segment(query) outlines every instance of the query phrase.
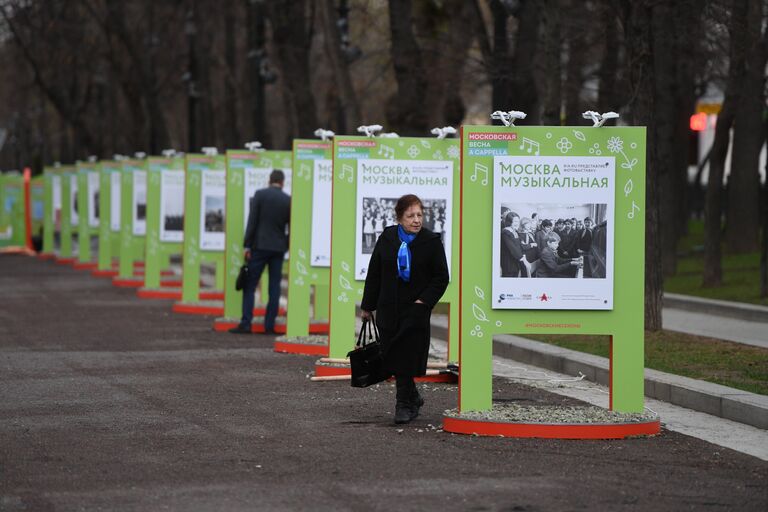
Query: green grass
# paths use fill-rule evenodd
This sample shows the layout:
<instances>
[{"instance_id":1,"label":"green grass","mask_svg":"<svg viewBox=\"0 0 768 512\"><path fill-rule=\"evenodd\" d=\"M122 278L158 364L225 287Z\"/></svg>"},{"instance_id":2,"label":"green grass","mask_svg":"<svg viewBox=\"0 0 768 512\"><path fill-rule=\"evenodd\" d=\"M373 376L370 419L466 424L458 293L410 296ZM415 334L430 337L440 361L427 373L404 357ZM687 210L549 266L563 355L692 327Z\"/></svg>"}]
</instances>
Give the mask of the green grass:
<instances>
[{"instance_id":1,"label":"green grass","mask_svg":"<svg viewBox=\"0 0 768 512\"><path fill-rule=\"evenodd\" d=\"M656 370L719 384L759 394L768 395L768 349L669 331L645 332L645 366ZM526 335L526 337L558 346L591 354L609 357L608 336L567 335Z\"/></svg>"},{"instance_id":2,"label":"green grass","mask_svg":"<svg viewBox=\"0 0 768 512\"><path fill-rule=\"evenodd\" d=\"M712 288L706 288L702 286L703 265L704 226L702 221L690 221L689 226L689 232L680 242L678 249L679 258L677 271L676 275L665 278L664 290L669 292L715 299L768 305L768 298L759 298L759 253L733 254L723 253L723 286Z\"/></svg>"}]
</instances>

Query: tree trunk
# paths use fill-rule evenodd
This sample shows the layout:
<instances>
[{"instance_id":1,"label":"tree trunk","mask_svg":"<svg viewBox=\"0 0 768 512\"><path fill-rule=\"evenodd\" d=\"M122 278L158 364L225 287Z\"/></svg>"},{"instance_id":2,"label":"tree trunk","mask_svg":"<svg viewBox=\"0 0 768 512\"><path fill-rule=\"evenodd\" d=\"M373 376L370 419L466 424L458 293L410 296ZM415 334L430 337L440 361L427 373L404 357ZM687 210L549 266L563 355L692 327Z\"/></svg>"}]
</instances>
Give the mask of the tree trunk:
<instances>
[{"instance_id":1,"label":"tree trunk","mask_svg":"<svg viewBox=\"0 0 768 512\"><path fill-rule=\"evenodd\" d=\"M491 111L508 111L515 108L510 102L511 76L511 64L509 54L507 24L509 17L509 13L501 0L491 0L490 5L493 21L493 30L489 73L491 77L492 90Z\"/></svg>"},{"instance_id":2,"label":"tree trunk","mask_svg":"<svg viewBox=\"0 0 768 512\"><path fill-rule=\"evenodd\" d=\"M662 326L662 302L663 282L662 278L658 207L659 201L658 159L655 143L657 139L654 113L657 112L655 101L653 35L654 0L625 0L622 4L625 19L629 81L635 88L630 106L632 125L646 126L647 134L646 204L645 245L645 329L653 331L660 330Z\"/></svg>"},{"instance_id":3,"label":"tree trunk","mask_svg":"<svg viewBox=\"0 0 768 512\"><path fill-rule=\"evenodd\" d=\"M230 0L225 4L227 8L224 15L225 45L225 54L226 70L224 74L224 104L225 114L223 139L225 147L230 148L241 147L242 143L238 127L237 93L236 89L237 65L236 38L237 16L237 7L234 1Z\"/></svg>"},{"instance_id":4,"label":"tree trunk","mask_svg":"<svg viewBox=\"0 0 768 512\"><path fill-rule=\"evenodd\" d=\"M677 258L676 201L680 193L676 188L676 173L680 171L676 166L676 154L681 153L687 156L687 152L676 146L676 124L680 107L678 103L678 95L677 67L679 63L675 49L676 22L673 16L673 5L667 0L658 3L653 10L653 37L655 92L654 116L655 126L655 137L650 141L656 149L655 173L659 180L659 217L665 221L659 225L663 276L675 275Z\"/></svg>"},{"instance_id":5,"label":"tree trunk","mask_svg":"<svg viewBox=\"0 0 768 512\"><path fill-rule=\"evenodd\" d=\"M729 30L731 35L729 68L724 101L716 122L715 135L710 153L709 176L706 194L705 217L705 251L703 281L704 287L714 287L722 285L722 206L723 194L722 190L725 162L730 142L730 133L735 117L735 112L741 92L741 83L744 72L746 55L745 50L746 38L744 29L747 16L746 3L739 0L733 0L729 24ZM742 218L738 224L746 224Z\"/></svg>"},{"instance_id":6,"label":"tree trunk","mask_svg":"<svg viewBox=\"0 0 768 512\"><path fill-rule=\"evenodd\" d=\"M600 17L604 30L603 53L600 68L598 74L598 108L600 112L619 111L620 100L616 92L617 88L617 78L619 67L619 42L616 11L610 3L605 0L601 3ZM608 123L615 124L615 121L609 121Z\"/></svg>"},{"instance_id":7,"label":"tree trunk","mask_svg":"<svg viewBox=\"0 0 768 512\"><path fill-rule=\"evenodd\" d=\"M763 97L765 57L761 47L761 26L764 20L762 9L763 0L741 0L747 10L743 25L734 28L742 32L745 59L743 73L740 80L741 93L735 107L733 146L731 162L731 171L728 183L728 202L725 241L729 250L738 253L757 251L759 247L759 223L753 220L760 218L759 201L760 180L759 173L759 155L763 144L762 129L762 118L764 107Z\"/></svg>"},{"instance_id":8,"label":"tree trunk","mask_svg":"<svg viewBox=\"0 0 768 512\"><path fill-rule=\"evenodd\" d=\"M244 0L247 9L248 43L248 73L250 92L250 113L253 137L267 147L271 146L271 133L265 129L265 81L262 75L262 63L266 57L265 22L266 14L263 2Z\"/></svg>"},{"instance_id":9,"label":"tree trunk","mask_svg":"<svg viewBox=\"0 0 768 512\"><path fill-rule=\"evenodd\" d=\"M510 98L513 103L511 108L527 112L526 124L533 125L539 124L540 120L538 90L533 72L537 54L537 47L539 35L539 5L532 0L521 0L521 5L517 14L518 24L515 40L515 49L511 64L511 70L514 74L510 86Z\"/></svg>"},{"instance_id":10,"label":"tree trunk","mask_svg":"<svg viewBox=\"0 0 768 512\"><path fill-rule=\"evenodd\" d=\"M584 49L586 45L586 35L583 27L577 17L577 9L583 8L580 1L575 4L571 3L568 7L569 20L567 24L567 34L568 58L566 66L566 76L564 89L565 113L565 125L570 126L576 126L583 123L583 110L580 97L584 82L583 72L587 55Z\"/></svg>"},{"instance_id":11,"label":"tree trunk","mask_svg":"<svg viewBox=\"0 0 768 512\"><path fill-rule=\"evenodd\" d=\"M545 81L543 85L544 93L541 124L559 126L561 122L562 99L561 94L561 49L562 45L561 34L561 20L560 13L562 6L562 0L546 0L544 7L545 38L544 43L544 71Z\"/></svg>"},{"instance_id":12,"label":"tree trunk","mask_svg":"<svg viewBox=\"0 0 768 512\"><path fill-rule=\"evenodd\" d=\"M338 130L342 133L353 133L357 126L363 123L358 100L352 82L348 65L342 48L342 44L337 23L338 19L334 6L334 0L320 0L319 12L323 27L326 53L333 71L337 87L335 91L339 103L338 107L342 112L341 121Z\"/></svg>"},{"instance_id":13,"label":"tree trunk","mask_svg":"<svg viewBox=\"0 0 768 512\"><path fill-rule=\"evenodd\" d=\"M307 5L305 0L278 5L271 3L268 6L274 41L279 59L279 65L281 72L282 87L290 129L289 138L311 137L318 126L316 108L309 73L309 49L311 44L307 24Z\"/></svg>"},{"instance_id":14,"label":"tree trunk","mask_svg":"<svg viewBox=\"0 0 768 512\"><path fill-rule=\"evenodd\" d=\"M431 127L428 125L429 117L426 107L426 95L427 83L420 49L413 32L412 0L389 0L389 15L391 39L391 54L397 86L397 93L387 101L387 130L410 135L425 135Z\"/></svg>"}]
</instances>

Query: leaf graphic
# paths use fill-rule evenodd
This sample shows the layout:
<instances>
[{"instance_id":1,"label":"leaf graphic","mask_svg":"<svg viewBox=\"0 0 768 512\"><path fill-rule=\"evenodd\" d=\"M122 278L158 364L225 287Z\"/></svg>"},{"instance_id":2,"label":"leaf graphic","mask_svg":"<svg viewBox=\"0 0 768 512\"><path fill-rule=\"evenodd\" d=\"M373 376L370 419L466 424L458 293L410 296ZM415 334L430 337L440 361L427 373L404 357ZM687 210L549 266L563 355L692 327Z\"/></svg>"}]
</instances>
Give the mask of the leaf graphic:
<instances>
[{"instance_id":1,"label":"leaf graphic","mask_svg":"<svg viewBox=\"0 0 768 512\"><path fill-rule=\"evenodd\" d=\"M300 258L305 259L306 259L306 254L304 250L303 249L299 249L298 254Z\"/></svg>"},{"instance_id":2,"label":"leaf graphic","mask_svg":"<svg viewBox=\"0 0 768 512\"><path fill-rule=\"evenodd\" d=\"M474 317L479 321L487 322L489 321L486 314L483 309L478 306L478 305L473 303L473 307L472 309Z\"/></svg>"},{"instance_id":3,"label":"leaf graphic","mask_svg":"<svg viewBox=\"0 0 768 512\"><path fill-rule=\"evenodd\" d=\"M341 264L342 269L346 272L350 272L350 267L348 263L344 261L342 261Z\"/></svg>"},{"instance_id":4,"label":"leaf graphic","mask_svg":"<svg viewBox=\"0 0 768 512\"><path fill-rule=\"evenodd\" d=\"M308 273L307 269L306 268L302 262L297 261L296 263L296 267L299 273L303 275L307 275Z\"/></svg>"},{"instance_id":5,"label":"leaf graphic","mask_svg":"<svg viewBox=\"0 0 768 512\"><path fill-rule=\"evenodd\" d=\"M576 138L581 141L584 142L586 141L586 138L583 132L577 130L573 130L573 133Z\"/></svg>"},{"instance_id":6,"label":"leaf graphic","mask_svg":"<svg viewBox=\"0 0 768 512\"><path fill-rule=\"evenodd\" d=\"M624 187L625 196L627 196L632 192L633 188L633 183L631 179L629 180L628 180Z\"/></svg>"},{"instance_id":7,"label":"leaf graphic","mask_svg":"<svg viewBox=\"0 0 768 512\"><path fill-rule=\"evenodd\" d=\"M638 162L638 160L637 158L633 158L631 162L629 164L630 167L634 167Z\"/></svg>"},{"instance_id":8,"label":"leaf graphic","mask_svg":"<svg viewBox=\"0 0 768 512\"><path fill-rule=\"evenodd\" d=\"M340 275L339 278L339 282L342 288L346 290L351 290L352 288L350 283L348 279L342 275Z\"/></svg>"},{"instance_id":9,"label":"leaf graphic","mask_svg":"<svg viewBox=\"0 0 768 512\"><path fill-rule=\"evenodd\" d=\"M475 285L474 290L477 297L484 300L485 299L484 292L482 289Z\"/></svg>"}]
</instances>

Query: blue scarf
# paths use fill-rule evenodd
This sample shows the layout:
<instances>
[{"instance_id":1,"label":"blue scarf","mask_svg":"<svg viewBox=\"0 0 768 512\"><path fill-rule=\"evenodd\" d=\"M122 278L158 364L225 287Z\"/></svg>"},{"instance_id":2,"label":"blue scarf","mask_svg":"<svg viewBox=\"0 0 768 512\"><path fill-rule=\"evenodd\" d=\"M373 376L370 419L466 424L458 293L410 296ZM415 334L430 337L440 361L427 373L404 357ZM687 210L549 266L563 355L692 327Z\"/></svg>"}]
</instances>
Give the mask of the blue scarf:
<instances>
[{"instance_id":1,"label":"blue scarf","mask_svg":"<svg viewBox=\"0 0 768 512\"><path fill-rule=\"evenodd\" d=\"M398 275L403 281L408 282L410 281L411 267L411 255L409 246L418 234L408 234L401 225L398 225L398 234L401 244L398 251L397 262Z\"/></svg>"}]
</instances>

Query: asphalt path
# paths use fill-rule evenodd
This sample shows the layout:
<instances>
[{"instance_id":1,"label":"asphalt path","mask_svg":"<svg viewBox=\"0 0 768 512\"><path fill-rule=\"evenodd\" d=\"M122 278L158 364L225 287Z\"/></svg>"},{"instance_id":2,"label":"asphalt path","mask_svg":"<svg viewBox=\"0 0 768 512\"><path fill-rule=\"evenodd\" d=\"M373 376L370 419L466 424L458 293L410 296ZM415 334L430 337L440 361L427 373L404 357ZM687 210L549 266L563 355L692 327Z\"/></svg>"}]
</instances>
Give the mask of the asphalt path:
<instances>
[{"instance_id":1,"label":"asphalt path","mask_svg":"<svg viewBox=\"0 0 768 512\"><path fill-rule=\"evenodd\" d=\"M660 436L616 441L575 441L489 438L453 435L440 431L442 411L456 406L456 386L436 385L421 387L426 403L421 417L406 427L392 425L394 386L388 383L360 391L340 382L314 383L308 380L315 358L274 353L270 336L213 333L211 318L172 314L169 302L138 299L133 290L118 289L87 273L20 256L0 256L0 511L95 510L515 510L670 510L693 509L768 510L768 462L665 429ZM495 399L532 404L576 403L574 399L499 378L494 381Z\"/></svg>"}]
</instances>

